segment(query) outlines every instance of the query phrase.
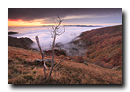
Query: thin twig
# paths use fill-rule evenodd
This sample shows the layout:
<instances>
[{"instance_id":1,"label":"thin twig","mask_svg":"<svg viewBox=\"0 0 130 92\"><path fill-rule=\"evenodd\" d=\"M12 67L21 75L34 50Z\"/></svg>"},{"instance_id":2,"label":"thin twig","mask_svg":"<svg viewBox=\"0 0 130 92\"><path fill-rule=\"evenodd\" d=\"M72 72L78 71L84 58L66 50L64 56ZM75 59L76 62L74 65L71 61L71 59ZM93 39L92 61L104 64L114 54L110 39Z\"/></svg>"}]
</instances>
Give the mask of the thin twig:
<instances>
[{"instance_id":1,"label":"thin twig","mask_svg":"<svg viewBox=\"0 0 130 92\"><path fill-rule=\"evenodd\" d=\"M65 58L64 58L57 63L54 68L56 68L63 60L67 58L66 56Z\"/></svg>"}]
</instances>

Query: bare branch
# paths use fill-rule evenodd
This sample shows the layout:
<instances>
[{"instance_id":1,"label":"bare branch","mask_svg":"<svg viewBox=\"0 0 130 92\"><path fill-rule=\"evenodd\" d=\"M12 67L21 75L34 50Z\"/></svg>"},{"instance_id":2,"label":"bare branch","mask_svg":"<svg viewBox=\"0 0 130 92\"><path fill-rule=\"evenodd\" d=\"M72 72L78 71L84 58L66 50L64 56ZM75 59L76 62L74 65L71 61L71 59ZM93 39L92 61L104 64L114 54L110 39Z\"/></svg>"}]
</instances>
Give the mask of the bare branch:
<instances>
[{"instance_id":1,"label":"bare branch","mask_svg":"<svg viewBox=\"0 0 130 92\"><path fill-rule=\"evenodd\" d=\"M60 20L61 20L58 14L57 15L57 16L59 19Z\"/></svg>"},{"instance_id":2,"label":"bare branch","mask_svg":"<svg viewBox=\"0 0 130 92\"><path fill-rule=\"evenodd\" d=\"M52 20L55 25L57 25L55 21L53 20Z\"/></svg>"},{"instance_id":3,"label":"bare branch","mask_svg":"<svg viewBox=\"0 0 130 92\"><path fill-rule=\"evenodd\" d=\"M65 58L64 58L57 63L54 68L56 68L63 60L67 58L66 56Z\"/></svg>"},{"instance_id":4,"label":"bare branch","mask_svg":"<svg viewBox=\"0 0 130 92\"><path fill-rule=\"evenodd\" d=\"M36 38L36 40L40 51L42 56L42 62L44 70L44 75L46 79L46 68L47 70L44 58L44 56L43 52L39 43L39 39L37 35Z\"/></svg>"},{"instance_id":5,"label":"bare branch","mask_svg":"<svg viewBox=\"0 0 130 92\"><path fill-rule=\"evenodd\" d=\"M52 24L52 29L55 30L54 26Z\"/></svg>"},{"instance_id":6,"label":"bare branch","mask_svg":"<svg viewBox=\"0 0 130 92\"><path fill-rule=\"evenodd\" d=\"M62 22L64 20L60 18L58 14L57 15L57 16L60 22L61 21Z\"/></svg>"},{"instance_id":7,"label":"bare branch","mask_svg":"<svg viewBox=\"0 0 130 92\"><path fill-rule=\"evenodd\" d=\"M62 35L65 31L65 25L64 27L64 32L63 30Z\"/></svg>"},{"instance_id":8,"label":"bare branch","mask_svg":"<svg viewBox=\"0 0 130 92\"><path fill-rule=\"evenodd\" d=\"M65 32L65 26L63 32L61 31L57 31L56 35L60 36L62 34Z\"/></svg>"},{"instance_id":9,"label":"bare branch","mask_svg":"<svg viewBox=\"0 0 130 92\"><path fill-rule=\"evenodd\" d=\"M57 25L58 27L58 22L57 24L54 20L52 20L56 27ZM57 20L56 19L56 21L57 21Z\"/></svg>"},{"instance_id":10,"label":"bare branch","mask_svg":"<svg viewBox=\"0 0 130 92\"><path fill-rule=\"evenodd\" d=\"M53 38L53 33L48 27L48 29L50 32L51 37Z\"/></svg>"}]
</instances>

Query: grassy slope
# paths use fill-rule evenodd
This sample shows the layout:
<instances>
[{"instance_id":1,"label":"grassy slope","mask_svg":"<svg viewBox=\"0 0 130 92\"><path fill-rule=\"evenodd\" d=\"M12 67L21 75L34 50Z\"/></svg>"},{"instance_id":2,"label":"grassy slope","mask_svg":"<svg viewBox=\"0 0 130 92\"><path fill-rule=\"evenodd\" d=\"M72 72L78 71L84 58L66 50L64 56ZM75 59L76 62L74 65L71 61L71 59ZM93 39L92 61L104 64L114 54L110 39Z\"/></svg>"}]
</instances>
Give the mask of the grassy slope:
<instances>
[{"instance_id":1,"label":"grassy slope","mask_svg":"<svg viewBox=\"0 0 130 92\"><path fill-rule=\"evenodd\" d=\"M97 64L103 67L108 68L112 68L116 66L121 66L122 64L122 25L120 25L116 26L108 27L96 29L89 31L84 32L79 36L82 38L74 42L76 43L80 40L84 42L86 44L86 48L89 50L86 52L86 56L84 57L88 62L92 62Z\"/></svg>"},{"instance_id":2,"label":"grassy slope","mask_svg":"<svg viewBox=\"0 0 130 92\"><path fill-rule=\"evenodd\" d=\"M8 46L8 83L11 84L122 84L122 71L118 70L109 69L103 68L94 64L90 63L88 63L88 66L82 63L77 63L70 59L67 59L62 62L61 63L52 74L52 78L44 79L43 74L43 68L41 64L35 64L35 59L41 59L41 56L39 52L38 51L28 50L21 48ZM55 56L55 61L58 62L59 62L60 59L64 57L63 55L61 56ZM51 56L45 56L45 59L47 59L51 58ZM50 68L48 67L47 73L49 74Z\"/></svg>"}]
</instances>

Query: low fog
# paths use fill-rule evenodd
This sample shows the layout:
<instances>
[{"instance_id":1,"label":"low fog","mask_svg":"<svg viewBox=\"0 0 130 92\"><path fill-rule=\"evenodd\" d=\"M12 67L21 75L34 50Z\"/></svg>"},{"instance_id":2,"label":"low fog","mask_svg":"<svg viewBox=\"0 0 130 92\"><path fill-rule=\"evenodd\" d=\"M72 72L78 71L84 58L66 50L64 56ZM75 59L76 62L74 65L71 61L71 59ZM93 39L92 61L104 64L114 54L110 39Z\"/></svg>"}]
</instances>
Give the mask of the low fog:
<instances>
[{"instance_id":1,"label":"low fog","mask_svg":"<svg viewBox=\"0 0 130 92\"><path fill-rule=\"evenodd\" d=\"M38 49L38 47L36 43L35 36L38 36L39 37L39 41L42 48L42 50L46 50L50 49L53 41L53 37L52 39L50 32L51 31L53 30L49 27L9 27L9 30L7 31L18 32L18 34L14 34L9 36L20 38L23 37L27 37L31 39L31 40L35 42L32 44L32 48L37 49ZM81 49L80 46L76 46L75 45L71 43L70 45L69 41L70 42L76 38L77 39L78 39L77 36L79 36L82 32L87 31L93 29L100 28L98 27L65 27L65 32L61 35L56 37L56 42L54 43L61 43L65 45L61 47L68 52L68 53L72 51L69 51L69 48L73 48L74 50L75 46L76 48L82 50L80 51L85 51ZM62 26L60 29L61 30L63 30ZM76 52L71 52L74 53Z\"/></svg>"}]
</instances>

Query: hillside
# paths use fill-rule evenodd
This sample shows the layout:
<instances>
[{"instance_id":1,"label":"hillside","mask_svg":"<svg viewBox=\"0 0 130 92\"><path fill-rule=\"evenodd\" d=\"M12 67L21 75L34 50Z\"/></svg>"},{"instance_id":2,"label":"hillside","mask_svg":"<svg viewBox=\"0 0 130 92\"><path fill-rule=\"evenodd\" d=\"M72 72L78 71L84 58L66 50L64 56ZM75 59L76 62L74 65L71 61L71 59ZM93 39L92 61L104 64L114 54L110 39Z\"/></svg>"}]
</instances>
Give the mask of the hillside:
<instances>
[{"instance_id":1,"label":"hillside","mask_svg":"<svg viewBox=\"0 0 130 92\"><path fill-rule=\"evenodd\" d=\"M34 42L29 38L20 38L8 36L8 46L18 47L27 49L31 49L31 44Z\"/></svg>"},{"instance_id":2,"label":"hillside","mask_svg":"<svg viewBox=\"0 0 130 92\"><path fill-rule=\"evenodd\" d=\"M84 59L88 62L90 62L101 66L106 68L110 68L110 69L116 66L122 66L122 25L120 25L116 26L108 27L96 29L89 31L83 32L80 36L79 35L80 39L73 42L74 44L78 44L80 42L84 43L85 45L84 47L89 50L85 53Z\"/></svg>"},{"instance_id":3,"label":"hillside","mask_svg":"<svg viewBox=\"0 0 130 92\"><path fill-rule=\"evenodd\" d=\"M41 63L38 64L36 63L35 62L36 59L41 59L41 57L40 52L32 50L29 50L21 48L8 46L8 83L11 84L122 84L122 71L119 69L110 69L104 68L94 64L90 63L87 65L83 63L77 63L71 59L70 58L66 59L60 63L60 64L55 70L52 74L52 78L50 78L44 79L43 74L43 68ZM55 56L54 60L57 62L58 62L65 56L61 55L62 56ZM50 56L45 55L45 59L49 59L52 57ZM51 65L47 64L48 68L47 73L49 74L50 69L49 66Z\"/></svg>"}]
</instances>

